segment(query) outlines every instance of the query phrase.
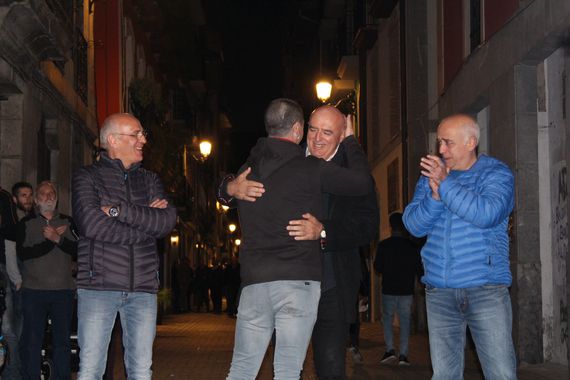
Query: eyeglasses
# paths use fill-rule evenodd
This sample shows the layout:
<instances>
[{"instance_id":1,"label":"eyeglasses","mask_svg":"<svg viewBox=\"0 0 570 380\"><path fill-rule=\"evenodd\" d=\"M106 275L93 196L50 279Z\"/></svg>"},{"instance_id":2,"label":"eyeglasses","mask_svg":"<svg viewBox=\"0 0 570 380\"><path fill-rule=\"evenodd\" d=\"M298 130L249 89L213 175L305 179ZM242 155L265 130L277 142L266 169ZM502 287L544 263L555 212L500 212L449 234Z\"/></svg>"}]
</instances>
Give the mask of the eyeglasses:
<instances>
[{"instance_id":1,"label":"eyeglasses","mask_svg":"<svg viewBox=\"0 0 570 380\"><path fill-rule=\"evenodd\" d=\"M113 133L117 135L118 135L134 137L134 138L141 139L144 137L146 139L148 135L148 133L146 130L142 130L131 134L121 133Z\"/></svg>"}]
</instances>

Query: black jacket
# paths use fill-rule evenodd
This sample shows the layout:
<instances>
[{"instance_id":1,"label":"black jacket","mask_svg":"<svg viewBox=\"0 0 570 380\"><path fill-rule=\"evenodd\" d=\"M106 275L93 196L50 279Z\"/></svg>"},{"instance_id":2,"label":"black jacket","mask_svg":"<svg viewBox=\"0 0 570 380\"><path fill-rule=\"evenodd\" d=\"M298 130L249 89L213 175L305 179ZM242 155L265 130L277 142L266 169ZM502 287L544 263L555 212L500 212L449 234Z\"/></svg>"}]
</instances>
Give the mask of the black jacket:
<instances>
[{"instance_id":1,"label":"black jacket","mask_svg":"<svg viewBox=\"0 0 570 380\"><path fill-rule=\"evenodd\" d=\"M377 196L374 184L372 182L367 193L361 196L351 196L329 195L328 206L325 216L321 221L327 233L325 254L331 255L337 292L340 298L340 310L347 323L353 323L356 319L356 304L362 277L361 259L359 253L359 247L365 246L378 239L379 229L379 212ZM347 165L345 149L342 143L331 161L342 167Z\"/></svg>"},{"instance_id":2,"label":"black jacket","mask_svg":"<svg viewBox=\"0 0 570 380\"><path fill-rule=\"evenodd\" d=\"M18 219L16 213L16 208L12 200L12 195L7 191L1 188L0 189L0 263L5 265L6 261L5 254L5 247L4 240L7 239L12 241L16 241L16 224Z\"/></svg>"},{"instance_id":3,"label":"black jacket","mask_svg":"<svg viewBox=\"0 0 570 380\"><path fill-rule=\"evenodd\" d=\"M250 156L240 172L249 166L253 169L248 179L262 181L266 190L263 196L254 202L238 201L238 207L243 238L240 257L242 285L281 280L321 280L321 253L318 241L297 241L287 233L286 227L291 219L302 219L302 214L309 212L319 219L323 217L322 200L322 192L350 195L363 195L369 192L372 183L366 159L354 136L343 140L347 155L347 165L350 170L314 157L306 157L302 148L292 142L276 138L262 138L252 150Z\"/></svg>"},{"instance_id":4,"label":"black jacket","mask_svg":"<svg viewBox=\"0 0 570 380\"><path fill-rule=\"evenodd\" d=\"M378 246L374 263L374 267L382 276L382 293L389 295L414 295L415 278L421 278L423 271L419 249L410 239L405 236L394 234L392 236L381 241Z\"/></svg>"},{"instance_id":5,"label":"black jacket","mask_svg":"<svg viewBox=\"0 0 570 380\"><path fill-rule=\"evenodd\" d=\"M89 166L79 169L73 176L72 188L73 218L77 225L80 237L78 245L78 264L77 287L96 290L133 291L157 293L159 285L158 271L159 267L156 239L164 237L174 228L176 221L176 210L171 204L165 209L152 208L147 205L157 198L167 198L162 185L156 174L146 170L138 163L125 170L120 160L111 160L104 151L99 161ZM120 215L114 219L101 211L101 206L119 206Z\"/></svg>"}]
</instances>

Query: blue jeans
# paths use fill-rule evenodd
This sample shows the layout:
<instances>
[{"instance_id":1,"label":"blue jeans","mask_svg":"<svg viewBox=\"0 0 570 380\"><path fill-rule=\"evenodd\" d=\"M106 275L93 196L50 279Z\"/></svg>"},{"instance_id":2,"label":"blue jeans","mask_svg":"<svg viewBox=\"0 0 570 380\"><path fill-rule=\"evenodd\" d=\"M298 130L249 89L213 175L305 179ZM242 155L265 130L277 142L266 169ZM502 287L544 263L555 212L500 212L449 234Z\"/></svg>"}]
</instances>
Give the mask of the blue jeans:
<instances>
[{"instance_id":1,"label":"blue jeans","mask_svg":"<svg viewBox=\"0 0 570 380\"><path fill-rule=\"evenodd\" d=\"M80 368L77 380L100 380L104 374L107 356L107 352L117 312L119 313L123 330L124 360L128 378L134 380L151 379L152 352L156 329L157 299L155 294L138 292L102 291L78 289L78 341L80 349Z\"/></svg>"},{"instance_id":2,"label":"blue jeans","mask_svg":"<svg viewBox=\"0 0 570 380\"><path fill-rule=\"evenodd\" d=\"M426 285L426 299L431 359L434 373L432 380L452 380L463 379L464 365L464 350L466 339L466 327L468 326L474 341L485 379L489 380L498 379L505 380L516 379L516 360L512 337L512 313L510 297L507 287L503 285L490 285L478 287L461 289L435 288Z\"/></svg>"},{"instance_id":3,"label":"blue jeans","mask_svg":"<svg viewBox=\"0 0 570 380\"><path fill-rule=\"evenodd\" d=\"M23 375L23 379L40 379L41 353L48 315L51 317L52 348L54 368L53 379L62 380L71 380L71 342L70 335L75 291L71 290L41 290L21 288L23 312L23 329L19 348Z\"/></svg>"},{"instance_id":4,"label":"blue jeans","mask_svg":"<svg viewBox=\"0 0 570 380\"><path fill-rule=\"evenodd\" d=\"M402 295L404 296L382 294L382 308L384 335L386 346L386 351L395 350L393 339L392 325L394 314L397 313L399 321L400 327L399 352L401 355L408 356L409 347L408 343L409 339L411 323L411 308L413 299L413 295Z\"/></svg>"},{"instance_id":5,"label":"blue jeans","mask_svg":"<svg viewBox=\"0 0 570 380\"><path fill-rule=\"evenodd\" d=\"M243 288L238 309L233 356L228 380L252 380L256 378L274 329L276 333L276 339L274 357L274 379L299 379L314 325L316 320L320 293L320 282L312 281L275 281L250 285Z\"/></svg>"}]
</instances>

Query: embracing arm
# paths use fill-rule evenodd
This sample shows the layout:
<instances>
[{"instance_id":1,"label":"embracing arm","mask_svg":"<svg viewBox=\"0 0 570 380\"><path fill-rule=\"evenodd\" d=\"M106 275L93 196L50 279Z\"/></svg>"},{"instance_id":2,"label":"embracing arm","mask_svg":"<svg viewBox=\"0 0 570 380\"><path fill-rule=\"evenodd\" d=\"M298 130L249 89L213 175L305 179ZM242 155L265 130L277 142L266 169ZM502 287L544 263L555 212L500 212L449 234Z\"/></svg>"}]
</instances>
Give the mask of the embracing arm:
<instances>
[{"instance_id":1,"label":"embracing arm","mask_svg":"<svg viewBox=\"0 0 570 380\"><path fill-rule=\"evenodd\" d=\"M369 193L361 197L332 197L333 210L331 219L319 221L312 215L308 213L302 215L303 219L291 220L287 228L289 235L298 240L319 240L322 229L326 230L326 251L334 251L349 250L363 246L378 238L379 222L379 212L375 189L371 188Z\"/></svg>"},{"instance_id":2,"label":"embracing arm","mask_svg":"<svg viewBox=\"0 0 570 380\"><path fill-rule=\"evenodd\" d=\"M367 194L373 185L373 181L370 175L370 171L366 157L360 146L354 136L348 136L342 142L345 148L347 163L347 168L343 168L331 162L322 161L320 171L321 184L322 186L321 191L337 195L356 196L362 196Z\"/></svg>"},{"instance_id":3,"label":"embracing arm","mask_svg":"<svg viewBox=\"0 0 570 380\"><path fill-rule=\"evenodd\" d=\"M367 194L361 197L343 197L335 198L335 202L346 202L348 205L337 205L333 210L331 219L322 221L327 234L326 244L328 250L334 251L355 248L369 244L370 242L378 239L379 229L379 211L376 192L373 186ZM347 211L343 213L335 213L335 209L341 209Z\"/></svg>"},{"instance_id":4,"label":"embracing arm","mask_svg":"<svg viewBox=\"0 0 570 380\"><path fill-rule=\"evenodd\" d=\"M252 168L248 167L239 171L242 172L236 177L232 174L226 175L218 188L216 196L219 203L226 206L233 208L237 207L236 199L254 202L258 198L262 196L265 190L263 184L259 182L246 179L250 173Z\"/></svg>"},{"instance_id":5,"label":"embracing arm","mask_svg":"<svg viewBox=\"0 0 570 380\"><path fill-rule=\"evenodd\" d=\"M237 206L236 198L228 193L228 184L234 181L236 177L232 174L228 174L222 178L222 180L216 192L216 197L218 202L223 205L232 208L238 207Z\"/></svg>"}]
</instances>

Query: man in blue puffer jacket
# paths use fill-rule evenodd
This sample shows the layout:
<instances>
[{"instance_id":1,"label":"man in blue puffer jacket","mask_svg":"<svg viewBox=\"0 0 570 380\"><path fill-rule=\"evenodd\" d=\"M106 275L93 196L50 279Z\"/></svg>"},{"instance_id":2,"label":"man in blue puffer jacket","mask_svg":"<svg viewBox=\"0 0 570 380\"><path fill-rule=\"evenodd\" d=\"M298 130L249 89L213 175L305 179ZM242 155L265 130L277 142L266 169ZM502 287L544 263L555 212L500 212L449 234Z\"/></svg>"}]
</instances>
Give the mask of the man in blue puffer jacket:
<instances>
[{"instance_id":1,"label":"man in blue puffer jacket","mask_svg":"<svg viewBox=\"0 0 570 380\"><path fill-rule=\"evenodd\" d=\"M421 280L425 284L431 357L434 374L432 379L463 379L466 326L469 326L486 379L516 379L516 360L512 338L512 310L508 289L512 281L509 265L509 239L507 231L509 217L514 205L514 181L512 172L502 161L486 156L477 157L476 150L479 139L479 127L474 119L460 113L442 120L437 131L440 157L429 155L421 159L422 176L417 185L413 199L404 211L404 222L408 230L416 237L428 236L421 253L425 274Z\"/></svg>"}]
</instances>

